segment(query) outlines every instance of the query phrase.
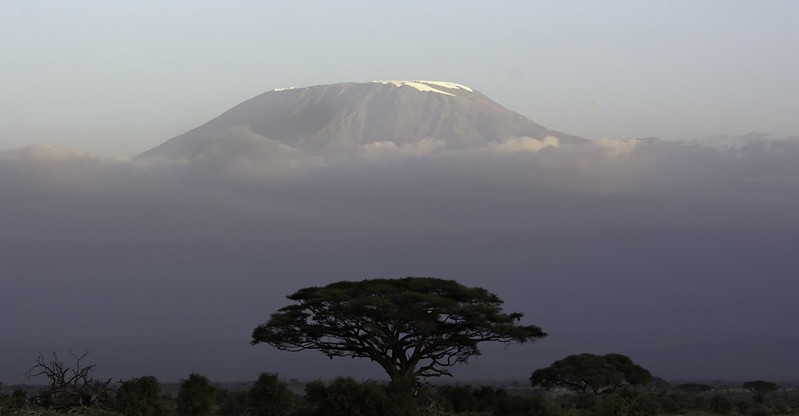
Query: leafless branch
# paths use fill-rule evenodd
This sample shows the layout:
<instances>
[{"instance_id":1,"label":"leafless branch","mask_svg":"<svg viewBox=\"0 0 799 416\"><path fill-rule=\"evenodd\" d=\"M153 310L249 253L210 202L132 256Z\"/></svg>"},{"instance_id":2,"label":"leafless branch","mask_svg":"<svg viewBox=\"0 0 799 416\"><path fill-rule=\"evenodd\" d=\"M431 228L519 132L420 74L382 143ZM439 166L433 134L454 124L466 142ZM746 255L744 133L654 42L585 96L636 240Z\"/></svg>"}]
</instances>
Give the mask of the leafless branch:
<instances>
[{"instance_id":1,"label":"leafless branch","mask_svg":"<svg viewBox=\"0 0 799 416\"><path fill-rule=\"evenodd\" d=\"M91 374L96 364L83 365L82 361L89 355L90 351L86 350L78 354L69 349L69 353L75 364L70 366L62 361L54 351L51 358L46 358L42 353L38 354L34 364L28 371L28 378L44 376L49 380L49 388L42 391L38 398L41 404L61 410L77 407L83 407L95 404L102 405L110 400L113 393L109 387L111 379L103 381L94 379Z\"/></svg>"}]
</instances>

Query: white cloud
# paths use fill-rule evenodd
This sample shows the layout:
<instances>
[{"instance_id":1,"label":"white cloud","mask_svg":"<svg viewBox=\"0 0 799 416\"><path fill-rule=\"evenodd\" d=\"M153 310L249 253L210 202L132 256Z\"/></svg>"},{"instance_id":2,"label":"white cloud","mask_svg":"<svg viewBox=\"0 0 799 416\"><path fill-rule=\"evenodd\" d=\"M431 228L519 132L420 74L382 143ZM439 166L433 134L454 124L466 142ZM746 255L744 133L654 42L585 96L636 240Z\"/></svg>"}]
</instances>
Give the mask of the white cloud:
<instances>
[{"instance_id":1,"label":"white cloud","mask_svg":"<svg viewBox=\"0 0 799 416\"><path fill-rule=\"evenodd\" d=\"M411 156L416 157L428 155L442 150L446 148L446 143L442 140L431 138L425 138L417 142L405 143L398 145L391 141L377 141L363 145L360 149L360 155L367 160L377 161L400 157L404 157Z\"/></svg>"},{"instance_id":2,"label":"white cloud","mask_svg":"<svg viewBox=\"0 0 799 416\"><path fill-rule=\"evenodd\" d=\"M318 156L310 155L301 150L255 133L249 128L238 128L230 134L228 139L222 144L218 143L203 147L200 155L188 163L195 169L210 169L235 178L251 180L278 180L306 173L310 170L324 165L324 160Z\"/></svg>"},{"instance_id":3,"label":"white cloud","mask_svg":"<svg viewBox=\"0 0 799 416\"><path fill-rule=\"evenodd\" d=\"M488 143L488 148L501 153L509 153L524 152L535 153L545 148L550 147L556 148L560 146L560 142L557 137L549 136L541 140L528 137L513 137L500 141L492 141Z\"/></svg>"}]
</instances>

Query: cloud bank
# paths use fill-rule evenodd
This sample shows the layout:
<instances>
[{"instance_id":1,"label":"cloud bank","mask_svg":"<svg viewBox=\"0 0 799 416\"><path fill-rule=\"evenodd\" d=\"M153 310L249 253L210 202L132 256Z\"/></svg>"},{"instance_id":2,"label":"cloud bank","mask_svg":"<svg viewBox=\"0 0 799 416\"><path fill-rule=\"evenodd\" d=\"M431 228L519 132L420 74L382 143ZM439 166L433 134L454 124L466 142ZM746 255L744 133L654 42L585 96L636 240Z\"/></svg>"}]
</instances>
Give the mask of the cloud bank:
<instances>
[{"instance_id":1,"label":"cloud bank","mask_svg":"<svg viewBox=\"0 0 799 416\"><path fill-rule=\"evenodd\" d=\"M316 156L249 132L243 132L228 145L191 160L107 158L46 145L0 152L0 261L3 265L0 316L9 317L0 329L3 356L14 358L0 370L12 381L38 351L81 345L99 351L115 377L153 373L172 380L197 370L222 379L248 379L263 371L278 371L287 377L314 378L319 371L335 374L351 370L304 356L300 361L279 352L247 347L249 331L285 302L284 297L300 287L343 279L432 275L487 287L552 335L539 346L514 347L516 352L487 350L485 360L454 371L472 377L529 376L529 372L574 349L611 350L636 354L666 376L691 376L694 368L658 359L686 344L714 345L732 337L790 335L799 322L795 299L799 256L799 139L749 139L729 148L653 140L608 140L566 145L551 137L541 140L519 137L456 149L432 138L400 145L387 141L367 144L345 154ZM777 361L758 364L774 372L799 370L797 360L772 353ZM704 370L704 377L745 376L747 368L726 365Z\"/></svg>"}]
</instances>

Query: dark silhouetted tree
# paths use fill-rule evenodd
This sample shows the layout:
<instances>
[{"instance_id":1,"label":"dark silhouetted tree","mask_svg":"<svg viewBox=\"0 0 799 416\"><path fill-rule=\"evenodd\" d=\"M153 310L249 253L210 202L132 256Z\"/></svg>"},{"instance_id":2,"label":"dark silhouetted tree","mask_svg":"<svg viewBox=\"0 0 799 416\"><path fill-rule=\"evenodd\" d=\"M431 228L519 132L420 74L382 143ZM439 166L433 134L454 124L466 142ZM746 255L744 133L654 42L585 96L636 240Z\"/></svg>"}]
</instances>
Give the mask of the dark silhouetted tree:
<instances>
[{"instance_id":1,"label":"dark silhouetted tree","mask_svg":"<svg viewBox=\"0 0 799 416\"><path fill-rule=\"evenodd\" d=\"M207 416L213 414L215 399L215 390L206 377L201 375L192 373L189 377L181 383L176 400L177 407L176 408L178 416Z\"/></svg>"},{"instance_id":2,"label":"dark silhouetted tree","mask_svg":"<svg viewBox=\"0 0 799 416\"><path fill-rule=\"evenodd\" d=\"M620 354L609 354L602 356L585 353L584 354L572 355L556 361L548 367L536 370L532 374L530 380L533 387L539 386L548 389L556 387L562 387L581 393L590 392L596 394L611 392L624 385L645 385L651 381L652 377L648 370L636 364L629 358Z\"/></svg>"},{"instance_id":3,"label":"dark silhouetted tree","mask_svg":"<svg viewBox=\"0 0 799 416\"><path fill-rule=\"evenodd\" d=\"M742 387L747 390L753 393L753 400L759 403L763 402L766 394L778 390L779 386L775 383L761 380L754 381L748 381L743 383Z\"/></svg>"},{"instance_id":4,"label":"dark silhouetted tree","mask_svg":"<svg viewBox=\"0 0 799 416\"><path fill-rule=\"evenodd\" d=\"M115 407L121 413L126 416L156 416L161 413L163 406L161 396L161 388L156 378L152 376L145 376L124 381L117 390Z\"/></svg>"},{"instance_id":5,"label":"dark silhouetted tree","mask_svg":"<svg viewBox=\"0 0 799 416\"><path fill-rule=\"evenodd\" d=\"M247 414L247 397L249 392L246 390L241 390L233 391L225 389L217 389L217 393L216 395L218 408L216 413L220 416L239 416Z\"/></svg>"},{"instance_id":6,"label":"dark silhouetted tree","mask_svg":"<svg viewBox=\"0 0 799 416\"><path fill-rule=\"evenodd\" d=\"M483 342L526 342L547 336L538 326L520 326L521 313L503 313L501 307L502 301L495 295L482 288L471 288L454 281L427 277L410 277L401 279L380 279L338 282L322 287L311 287L300 290L287 297L296 303L279 309L268 321L253 330L252 344L266 343L286 351L318 350L330 357L348 357L367 358L382 366L394 384L405 390L413 387L413 380L420 376L424 377L450 375L448 367L465 362L472 356L479 354L478 345Z\"/></svg>"},{"instance_id":7,"label":"dark silhouetted tree","mask_svg":"<svg viewBox=\"0 0 799 416\"><path fill-rule=\"evenodd\" d=\"M38 355L34 365L28 372L29 377L45 376L50 382L49 386L41 391L36 399L41 405L59 410L68 410L72 408L90 406L108 408L113 400L113 391L108 387L112 379L98 380L93 378L92 373L96 364L85 365L84 361L90 351L77 354L70 350L69 355L74 359L74 364L70 365L64 362L53 351L51 359L46 359L42 354Z\"/></svg>"},{"instance_id":8,"label":"dark silhouetted tree","mask_svg":"<svg viewBox=\"0 0 799 416\"><path fill-rule=\"evenodd\" d=\"M279 380L277 374L266 373L262 373L254 385L250 390L247 397L248 414L256 416L284 416L290 414L294 408L295 402L294 393L290 390L286 384Z\"/></svg>"}]
</instances>

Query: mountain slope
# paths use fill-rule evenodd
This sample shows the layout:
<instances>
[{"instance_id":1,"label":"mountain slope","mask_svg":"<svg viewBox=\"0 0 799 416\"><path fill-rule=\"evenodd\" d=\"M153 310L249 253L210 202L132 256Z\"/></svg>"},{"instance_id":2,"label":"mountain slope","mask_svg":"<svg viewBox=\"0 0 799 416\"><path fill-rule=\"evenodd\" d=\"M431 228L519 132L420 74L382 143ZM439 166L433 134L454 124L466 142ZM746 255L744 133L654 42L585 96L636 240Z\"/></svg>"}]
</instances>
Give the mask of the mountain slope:
<instances>
[{"instance_id":1,"label":"mountain slope","mask_svg":"<svg viewBox=\"0 0 799 416\"><path fill-rule=\"evenodd\" d=\"M345 83L272 90L241 103L213 120L141 154L140 157L192 158L214 152L225 152L230 143L240 138L273 140L285 145L315 154L349 150L368 143L390 141L397 145L415 143L428 138L444 141L448 147L460 148L504 138L525 136L540 139L551 135L563 141L583 141L579 138L549 130L505 108L469 87L453 83L428 81L375 81L367 83Z\"/></svg>"}]
</instances>

